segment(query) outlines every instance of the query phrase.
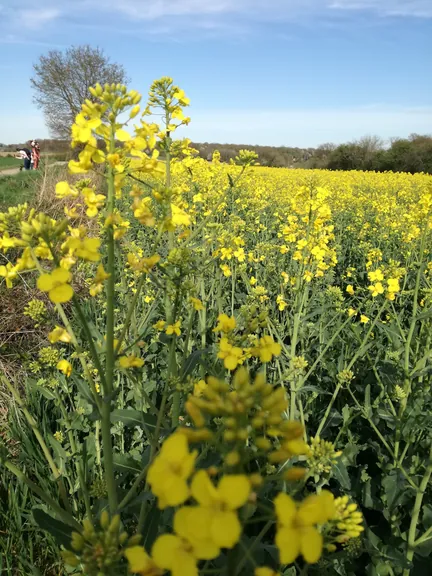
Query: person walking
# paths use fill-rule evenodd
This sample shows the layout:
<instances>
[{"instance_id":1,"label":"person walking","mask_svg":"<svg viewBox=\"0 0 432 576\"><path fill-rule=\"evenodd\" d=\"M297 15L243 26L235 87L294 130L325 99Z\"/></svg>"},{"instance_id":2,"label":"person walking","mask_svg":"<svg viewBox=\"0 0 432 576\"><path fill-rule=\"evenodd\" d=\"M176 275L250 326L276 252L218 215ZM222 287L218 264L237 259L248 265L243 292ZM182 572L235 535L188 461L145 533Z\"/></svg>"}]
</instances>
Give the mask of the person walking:
<instances>
[{"instance_id":1,"label":"person walking","mask_svg":"<svg viewBox=\"0 0 432 576\"><path fill-rule=\"evenodd\" d=\"M24 170L30 170L31 168L31 162L32 154L30 150L28 148L22 147L23 148L18 148L16 149L18 153L15 157L23 160L23 166Z\"/></svg>"},{"instance_id":2,"label":"person walking","mask_svg":"<svg viewBox=\"0 0 432 576\"><path fill-rule=\"evenodd\" d=\"M41 155L40 151L40 147L37 141L33 140L31 143L32 150L31 151L32 164L33 164L32 168L36 171L39 167L40 159Z\"/></svg>"}]
</instances>

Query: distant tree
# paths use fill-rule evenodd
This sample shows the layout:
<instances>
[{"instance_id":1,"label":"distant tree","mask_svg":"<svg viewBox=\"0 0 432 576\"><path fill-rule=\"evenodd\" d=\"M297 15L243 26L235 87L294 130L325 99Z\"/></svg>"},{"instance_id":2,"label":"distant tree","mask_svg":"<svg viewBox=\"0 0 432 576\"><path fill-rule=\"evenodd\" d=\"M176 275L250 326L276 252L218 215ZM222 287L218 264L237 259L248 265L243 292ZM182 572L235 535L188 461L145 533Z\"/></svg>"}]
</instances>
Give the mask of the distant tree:
<instances>
[{"instance_id":1,"label":"distant tree","mask_svg":"<svg viewBox=\"0 0 432 576\"><path fill-rule=\"evenodd\" d=\"M92 99L88 91L89 87L97 83L126 83L128 80L124 66L111 62L101 49L83 45L69 48L64 52L54 50L40 57L38 62L33 65L35 75L31 79L31 85L35 92L34 97L35 103L43 110L48 128L54 137L63 138L68 137L71 123L74 117L80 110L82 102L87 98Z\"/></svg>"},{"instance_id":2,"label":"distant tree","mask_svg":"<svg viewBox=\"0 0 432 576\"><path fill-rule=\"evenodd\" d=\"M354 143L350 143L348 144L343 144L334 149L329 158L327 166L329 169L336 170L355 170L362 169L363 159L363 151L361 147Z\"/></svg>"}]
</instances>

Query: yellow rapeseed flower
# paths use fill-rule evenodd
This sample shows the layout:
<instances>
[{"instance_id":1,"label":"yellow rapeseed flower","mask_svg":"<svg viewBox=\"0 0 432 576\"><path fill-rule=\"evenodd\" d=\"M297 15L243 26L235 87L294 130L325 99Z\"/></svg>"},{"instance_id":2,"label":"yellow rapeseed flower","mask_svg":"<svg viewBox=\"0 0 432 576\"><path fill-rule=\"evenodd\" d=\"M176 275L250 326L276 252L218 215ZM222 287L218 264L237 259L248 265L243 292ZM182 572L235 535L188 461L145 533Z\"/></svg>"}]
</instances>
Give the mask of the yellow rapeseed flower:
<instances>
[{"instance_id":1,"label":"yellow rapeseed flower","mask_svg":"<svg viewBox=\"0 0 432 576\"><path fill-rule=\"evenodd\" d=\"M165 332L168 335L173 335L180 336L181 332L180 328L181 326L181 320L178 320L176 323L171 325L167 325Z\"/></svg>"},{"instance_id":2,"label":"yellow rapeseed flower","mask_svg":"<svg viewBox=\"0 0 432 576\"><path fill-rule=\"evenodd\" d=\"M215 488L206 471L200 470L194 476L191 486L191 493L207 517L206 522L210 529L210 536L213 543L220 548L232 548L239 541L241 533L241 525L236 511L247 502L251 489L250 483L245 475L224 475Z\"/></svg>"},{"instance_id":3,"label":"yellow rapeseed flower","mask_svg":"<svg viewBox=\"0 0 432 576\"><path fill-rule=\"evenodd\" d=\"M129 355L125 355L120 357L119 360L119 365L123 368L127 369L128 368L132 368L136 367L139 368L143 366L145 361L141 358L136 357L133 353Z\"/></svg>"},{"instance_id":4,"label":"yellow rapeseed flower","mask_svg":"<svg viewBox=\"0 0 432 576\"><path fill-rule=\"evenodd\" d=\"M220 314L217 318L218 322L217 326L213 329L213 332L221 332L228 333L232 331L236 328L236 321L234 316L230 317L228 315L224 314Z\"/></svg>"},{"instance_id":5,"label":"yellow rapeseed flower","mask_svg":"<svg viewBox=\"0 0 432 576\"><path fill-rule=\"evenodd\" d=\"M162 509L168 506L178 506L187 500L190 493L187 481L194 469L197 452L189 452L188 442L185 436L181 434L172 434L162 445L161 451L150 466L147 477L147 481L151 487L153 493L158 499L158 506Z\"/></svg>"},{"instance_id":6,"label":"yellow rapeseed flower","mask_svg":"<svg viewBox=\"0 0 432 576\"><path fill-rule=\"evenodd\" d=\"M276 545L279 550L281 564L291 564L301 554L307 563L312 564L317 563L322 554L323 546L323 538L316 526L326 523L334 514L334 506L332 494L324 490L318 495L308 496L299 506L289 495L280 492L274 500L275 509L278 521L278 526L276 536Z\"/></svg>"},{"instance_id":7,"label":"yellow rapeseed flower","mask_svg":"<svg viewBox=\"0 0 432 576\"><path fill-rule=\"evenodd\" d=\"M268 335L261 337L256 347L252 348L251 353L255 356L260 358L261 362L266 363L271 361L274 356L279 356L281 352L281 345L275 342L271 336Z\"/></svg>"},{"instance_id":8,"label":"yellow rapeseed flower","mask_svg":"<svg viewBox=\"0 0 432 576\"><path fill-rule=\"evenodd\" d=\"M72 371L72 366L68 360L62 359L57 364L57 369L58 369L62 372L68 377L71 375Z\"/></svg>"},{"instance_id":9,"label":"yellow rapeseed flower","mask_svg":"<svg viewBox=\"0 0 432 576\"><path fill-rule=\"evenodd\" d=\"M70 334L68 333L66 329L59 326L57 326L48 334L48 338L49 342L53 344L59 341L65 343L70 343L72 339Z\"/></svg>"},{"instance_id":10,"label":"yellow rapeseed flower","mask_svg":"<svg viewBox=\"0 0 432 576\"><path fill-rule=\"evenodd\" d=\"M37 286L41 291L48 292L48 295L51 301L55 303L64 303L69 301L73 296L73 290L69 283L71 282L72 276L70 272L62 268L57 268L51 273L45 273L40 276L37 281Z\"/></svg>"},{"instance_id":11,"label":"yellow rapeseed flower","mask_svg":"<svg viewBox=\"0 0 432 576\"><path fill-rule=\"evenodd\" d=\"M242 348L234 346L229 342L228 338L223 337L219 343L219 347L218 358L223 359L225 368L229 370L234 370L242 361L243 356L243 352Z\"/></svg>"}]
</instances>

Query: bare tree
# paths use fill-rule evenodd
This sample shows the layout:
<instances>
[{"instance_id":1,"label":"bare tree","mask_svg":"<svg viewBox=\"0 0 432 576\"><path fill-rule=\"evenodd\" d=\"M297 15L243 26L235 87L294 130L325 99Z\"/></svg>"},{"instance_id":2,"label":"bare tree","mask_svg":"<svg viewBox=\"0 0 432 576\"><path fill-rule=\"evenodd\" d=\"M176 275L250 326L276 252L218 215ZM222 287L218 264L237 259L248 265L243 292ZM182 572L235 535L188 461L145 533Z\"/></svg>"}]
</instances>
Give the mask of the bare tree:
<instances>
[{"instance_id":1,"label":"bare tree","mask_svg":"<svg viewBox=\"0 0 432 576\"><path fill-rule=\"evenodd\" d=\"M81 104L86 98L93 99L87 89L98 82L102 85L106 83L127 83L128 79L124 67L119 64L111 62L101 49L85 45L83 46L73 46L64 52L56 50L51 51L46 55L42 55L39 60L34 66L34 75L31 79L31 84L35 92L34 101L44 112L47 125L52 135L59 138L68 138L71 122L81 108Z\"/></svg>"}]
</instances>

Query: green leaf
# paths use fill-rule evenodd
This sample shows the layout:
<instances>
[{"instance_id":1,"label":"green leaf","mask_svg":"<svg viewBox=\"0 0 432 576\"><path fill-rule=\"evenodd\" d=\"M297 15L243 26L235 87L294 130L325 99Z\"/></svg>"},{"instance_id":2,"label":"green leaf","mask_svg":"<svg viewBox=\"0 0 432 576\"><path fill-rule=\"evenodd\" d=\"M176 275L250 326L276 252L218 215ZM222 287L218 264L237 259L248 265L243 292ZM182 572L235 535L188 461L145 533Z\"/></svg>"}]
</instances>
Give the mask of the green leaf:
<instances>
[{"instance_id":1,"label":"green leaf","mask_svg":"<svg viewBox=\"0 0 432 576\"><path fill-rule=\"evenodd\" d=\"M388 507L391 511L397 504L399 498L405 489L405 483L403 478L399 472L392 470L382 480L382 485L384 489Z\"/></svg>"},{"instance_id":2,"label":"green leaf","mask_svg":"<svg viewBox=\"0 0 432 576\"><path fill-rule=\"evenodd\" d=\"M129 473L136 474L141 472L142 468L140 462L129 456L125 454L113 454L114 469L118 471L124 473Z\"/></svg>"},{"instance_id":3,"label":"green leaf","mask_svg":"<svg viewBox=\"0 0 432 576\"><path fill-rule=\"evenodd\" d=\"M336 464L333 465L332 470L333 477L339 482L340 486L346 490L351 490L351 483L347 469L347 468L341 457L339 458Z\"/></svg>"},{"instance_id":4,"label":"green leaf","mask_svg":"<svg viewBox=\"0 0 432 576\"><path fill-rule=\"evenodd\" d=\"M32 380L28 380L27 383L30 389L38 394L40 394L45 398L49 400L51 400L55 399L55 393L42 385L38 385Z\"/></svg>"},{"instance_id":5,"label":"green leaf","mask_svg":"<svg viewBox=\"0 0 432 576\"><path fill-rule=\"evenodd\" d=\"M146 549L150 550L158 534L160 521L162 513L158 507L155 501L154 501L146 517L144 527L142 534L143 538L143 544Z\"/></svg>"},{"instance_id":6,"label":"green leaf","mask_svg":"<svg viewBox=\"0 0 432 576\"><path fill-rule=\"evenodd\" d=\"M208 353L210 349L206 347L206 349L197 350L191 353L189 357L187 358L182 371L181 379L183 380L189 375L190 375L199 362L200 362L201 356Z\"/></svg>"},{"instance_id":7,"label":"green leaf","mask_svg":"<svg viewBox=\"0 0 432 576\"><path fill-rule=\"evenodd\" d=\"M73 529L69 526L60 521L57 520L38 507L33 507L32 512L35 521L40 528L50 533L55 539L58 544L70 548L71 538Z\"/></svg>"},{"instance_id":8,"label":"green leaf","mask_svg":"<svg viewBox=\"0 0 432 576\"><path fill-rule=\"evenodd\" d=\"M143 419L143 412L136 410L130 409L115 409L111 414L111 423L122 422L126 427L133 426L142 427Z\"/></svg>"}]
</instances>

